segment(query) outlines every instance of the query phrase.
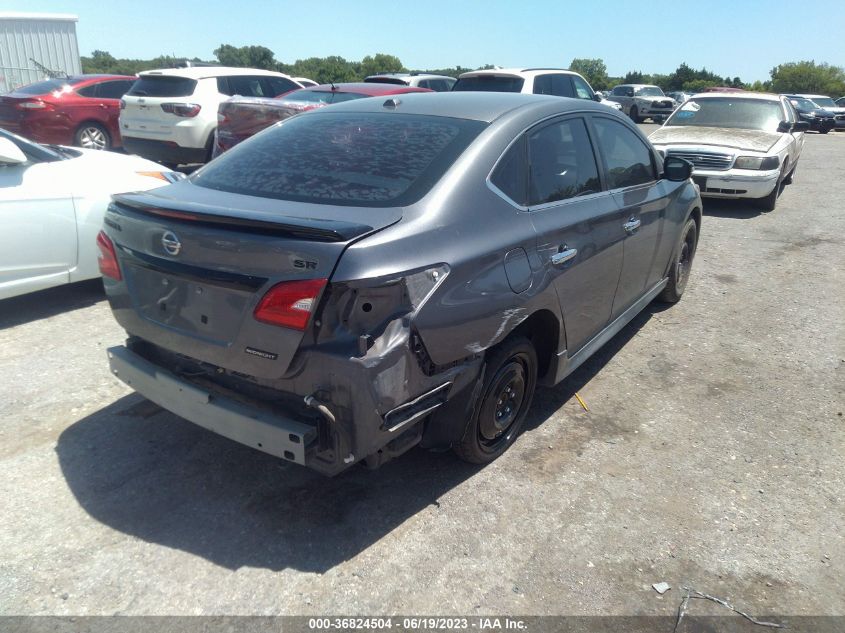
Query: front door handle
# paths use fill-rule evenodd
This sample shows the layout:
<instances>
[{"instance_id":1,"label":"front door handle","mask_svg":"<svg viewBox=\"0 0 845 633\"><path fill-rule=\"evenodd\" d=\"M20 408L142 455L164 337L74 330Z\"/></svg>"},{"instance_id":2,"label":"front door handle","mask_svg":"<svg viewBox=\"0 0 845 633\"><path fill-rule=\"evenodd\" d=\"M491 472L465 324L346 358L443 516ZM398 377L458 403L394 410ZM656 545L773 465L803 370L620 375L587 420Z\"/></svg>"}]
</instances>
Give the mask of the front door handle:
<instances>
[{"instance_id":1,"label":"front door handle","mask_svg":"<svg viewBox=\"0 0 845 633\"><path fill-rule=\"evenodd\" d=\"M551 258L551 263L554 265L560 265L565 263L573 259L577 254L577 249L572 248L568 249L564 246L560 252L554 254Z\"/></svg>"},{"instance_id":2,"label":"front door handle","mask_svg":"<svg viewBox=\"0 0 845 633\"><path fill-rule=\"evenodd\" d=\"M624 230L629 233L632 233L641 226L641 222L638 218L632 217L623 225Z\"/></svg>"}]
</instances>

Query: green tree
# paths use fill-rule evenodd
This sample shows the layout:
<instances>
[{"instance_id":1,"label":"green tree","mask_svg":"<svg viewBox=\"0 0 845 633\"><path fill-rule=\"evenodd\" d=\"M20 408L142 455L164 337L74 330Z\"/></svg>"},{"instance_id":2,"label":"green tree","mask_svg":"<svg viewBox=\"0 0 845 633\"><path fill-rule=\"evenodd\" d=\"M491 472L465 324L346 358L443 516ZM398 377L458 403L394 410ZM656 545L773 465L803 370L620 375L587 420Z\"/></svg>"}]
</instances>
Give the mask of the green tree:
<instances>
[{"instance_id":1,"label":"green tree","mask_svg":"<svg viewBox=\"0 0 845 633\"><path fill-rule=\"evenodd\" d=\"M392 55L378 53L372 56L366 56L361 61L358 71L361 78L371 75L386 73L401 72L405 70L403 65L399 58Z\"/></svg>"},{"instance_id":2,"label":"green tree","mask_svg":"<svg viewBox=\"0 0 845 633\"><path fill-rule=\"evenodd\" d=\"M625 76L622 83L629 84L633 84L644 83L645 78L642 72L638 71L629 71Z\"/></svg>"},{"instance_id":3,"label":"green tree","mask_svg":"<svg viewBox=\"0 0 845 633\"><path fill-rule=\"evenodd\" d=\"M579 73L586 78L594 90L603 90L610 87L606 65L602 59L576 58L572 60L569 69Z\"/></svg>"},{"instance_id":4,"label":"green tree","mask_svg":"<svg viewBox=\"0 0 845 633\"><path fill-rule=\"evenodd\" d=\"M297 60L291 67L291 74L309 78L320 84L346 82L355 81L361 79L354 64L339 56L330 56L323 58L313 57L302 60Z\"/></svg>"},{"instance_id":5,"label":"green tree","mask_svg":"<svg viewBox=\"0 0 845 633\"><path fill-rule=\"evenodd\" d=\"M815 93L836 96L845 93L845 70L840 67L830 65L826 63L817 64L813 61L802 61L782 64L772 69L771 73L771 90L780 93Z\"/></svg>"},{"instance_id":6,"label":"green tree","mask_svg":"<svg viewBox=\"0 0 845 633\"><path fill-rule=\"evenodd\" d=\"M249 46L237 47L227 44L221 44L221 46L214 50L214 54L220 63L225 66L257 68L268 70L276 70L279 65L275 58L273 51L263 46Z\"/></svg>"}]
</instances>

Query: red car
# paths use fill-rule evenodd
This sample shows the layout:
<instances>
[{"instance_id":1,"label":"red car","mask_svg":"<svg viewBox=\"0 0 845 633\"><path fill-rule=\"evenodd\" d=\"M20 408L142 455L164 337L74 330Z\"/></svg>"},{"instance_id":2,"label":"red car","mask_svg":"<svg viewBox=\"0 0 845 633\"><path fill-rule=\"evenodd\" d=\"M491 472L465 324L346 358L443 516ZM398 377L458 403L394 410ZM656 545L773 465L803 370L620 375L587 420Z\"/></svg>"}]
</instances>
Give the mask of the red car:
<instances>
[{"instance_id":1,"label":"red car","mask_svg":"<svg viewBox=\"0 0 845 633\"><path fill-rule=\"evenodd\" d=\"M221 103L218 108L218 124L213 154L216 156L274 123L299 113L337 103L355 99L418 92L434 92L428 89L389 84L369 83L339 83L322 85L295 90L273 98L241 97L233 97Z\"/></svg>"},{"instance_id":2,"label":"red car","mask_svg":"<svg viewBox=\"0 0 845 633\"><path fill-rule=\"evenodd\" d=\"M49 144L74 145L92 149L107 149L121 145L118 123L120 108L120 98L126 93L137 78L118 75L90 74L58 79L50 79L24 86L0 97L0 127L40 143Z\"/></svg>"}]
</instances>

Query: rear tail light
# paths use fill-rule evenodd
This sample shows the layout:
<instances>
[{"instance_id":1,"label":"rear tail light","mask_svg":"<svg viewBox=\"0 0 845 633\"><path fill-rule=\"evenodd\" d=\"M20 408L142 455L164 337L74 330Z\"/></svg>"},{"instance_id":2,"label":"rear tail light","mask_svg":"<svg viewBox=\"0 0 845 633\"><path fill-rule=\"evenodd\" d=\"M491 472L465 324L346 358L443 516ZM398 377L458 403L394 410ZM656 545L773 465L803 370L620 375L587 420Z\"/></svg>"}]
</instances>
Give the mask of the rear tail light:
<instances>
[{"instance_id":1,"label":"rear tail light","mask_svg":"<svg viewBox=\"0 0 845 633\"><path fill-rule=\"evenodd\" d=\"M275 285L265 294L254 311L254 316L257 321L303 331L306 327L322 292L326 285L328 280L324 278L318 279L284 282Z\"/></svg>"},{"instance_id":2,"label":"rear tail light","mask_svg":"<svg viewBox=\"0 0 845 633\"><path fill-rule=\"evenodd\" d=\"M164 112L173 114L182 117L195 117L201 110L201 105L192 103L162 103L161 108Z\"/></svg>"},{"instance_id":3,"label":"rear tail light","mask_svg":"<svg viewBox=\"0 0 845 633\"><path fill-rule=\"evenodd\" d=\"M117 281L121 281L122 277L113 242L103 231L100 231L96 239L96 242L100 252L98 259L99 270L104 277L108 277Z\"/></svg>"},{"instance_id":4,"label":"rear tail light","mask_svg":"<svg viewBox=\"0 0 845 633\"><path fill-rule=\"evenodd\" d=\"M49 104L39 100L35 100L31 101L22 101L15 106L19 109L27 110L40 109L52 109L52 106Z\"/></svg>"}]
</instances>

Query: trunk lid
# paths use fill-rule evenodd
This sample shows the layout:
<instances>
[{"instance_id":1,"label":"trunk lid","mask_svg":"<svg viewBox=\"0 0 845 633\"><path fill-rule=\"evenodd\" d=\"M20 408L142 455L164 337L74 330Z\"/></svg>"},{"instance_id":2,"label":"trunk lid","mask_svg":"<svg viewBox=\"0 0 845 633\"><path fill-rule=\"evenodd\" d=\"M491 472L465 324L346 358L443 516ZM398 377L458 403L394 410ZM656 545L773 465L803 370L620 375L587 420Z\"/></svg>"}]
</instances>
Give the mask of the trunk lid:
<instances>
[{"instance_id":1,"label":"trunk lid","mask_svg":"<svg viewBox=\"0 0 845 633\"><path fill-rule=\"evenodd\" d=\"M107 291L116 318L127 331L171 351L244 374L271 379L283 376L311 326L305 332L256 321L253 313L261 298L276 284L287 281L330 278L340 256L350 243L402 219L398 208L340 207L266 199L207 189L185 181L152 192L118 195L106 215L104 229L114 243L123 276L123 282L107 281Z\"/></svg>"}]
</instances>

